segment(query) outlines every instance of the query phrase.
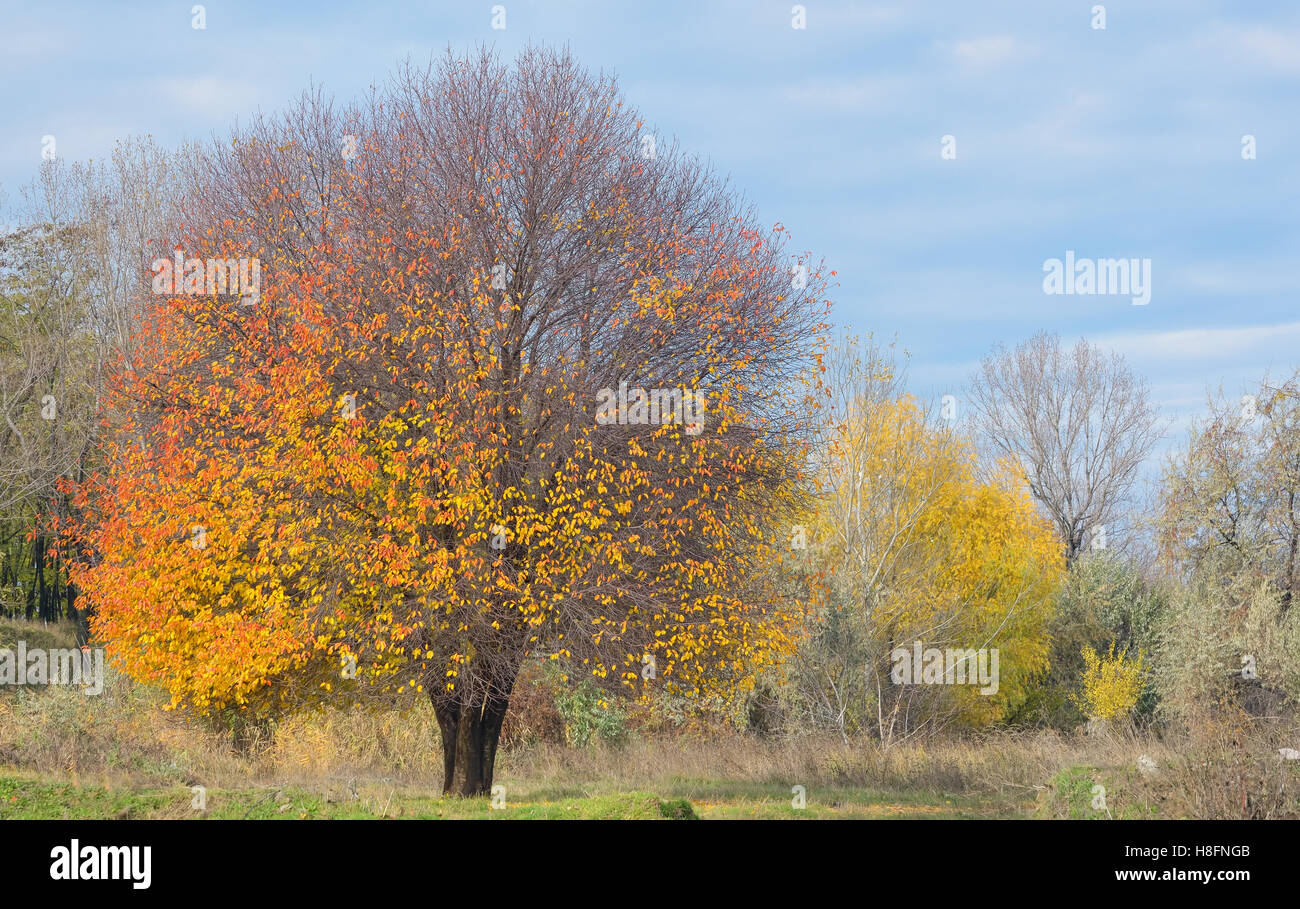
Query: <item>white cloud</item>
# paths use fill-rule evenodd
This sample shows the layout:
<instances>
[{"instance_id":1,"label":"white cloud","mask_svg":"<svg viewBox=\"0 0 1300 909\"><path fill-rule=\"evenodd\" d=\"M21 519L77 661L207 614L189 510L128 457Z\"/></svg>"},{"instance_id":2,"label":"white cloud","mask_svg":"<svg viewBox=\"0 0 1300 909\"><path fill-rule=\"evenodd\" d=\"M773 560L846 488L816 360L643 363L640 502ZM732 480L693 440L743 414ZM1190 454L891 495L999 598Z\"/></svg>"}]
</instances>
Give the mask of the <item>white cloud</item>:
<instances>
[{"instance_id":1,"label":"white cloud","mask_svg":"<svg viewBox=\"0 0 1300 909\"><path fill-rule=\"evenodd\" d=\"M1094 339L1095 343L1129 357L1144 360L1167 360L1185 362L1196 359L1216 361L1255 355L1263 366L1274 354L1294 350L1300 343L1300 321L1278 324L1228 328L1201 328L1154 332L1118 334Z\"/></svg>"},{"instance_id":2,"label":"white cloud","mask_svg":"<svg viewBox=\"0 0 1300 909\"><path fill-rule=\"evenodd\" d=\"M233 113L248 113L257 107L260 93L256 84L247 81L226 79L211 75L203 76L170 78L157 83L159 91L170 100L186 108L191 112L223 117Z\"/></svg>"},{"instance_id":3,"label":"white cloud","mask_svg":"<svg viewBox=\"0 0 1300 909\"><path fill-rule=\"evenodd\" d=\"M951 54L963 65L971 68L984 69L1004 63L1017 54L1024 55L1026 49L1011 36L1001 35L970 39L956 42L949 46L941 42L940 47L949 49Z\"/></svg>"}]
</instances>

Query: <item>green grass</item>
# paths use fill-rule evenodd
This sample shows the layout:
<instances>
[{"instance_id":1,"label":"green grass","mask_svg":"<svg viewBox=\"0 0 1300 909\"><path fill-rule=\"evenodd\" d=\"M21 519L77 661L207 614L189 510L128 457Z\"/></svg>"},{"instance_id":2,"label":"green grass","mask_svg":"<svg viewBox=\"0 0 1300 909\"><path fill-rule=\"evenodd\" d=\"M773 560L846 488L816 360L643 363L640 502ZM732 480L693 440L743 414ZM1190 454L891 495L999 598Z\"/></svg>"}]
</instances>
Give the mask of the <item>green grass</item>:
<instances>
[{"instance_id":1,"label":"green grass","mask_svg":"<svg viewBox=\"0 0 1300 909\"><path fill-rule=\"evenodd\" d=\"M49 781L39 777L0 776L0 819L89 819L202 818L225 819L367 819L390 818L427 819L745 819L1026 817L1026 808L937 793L884 793L858 788L812 788L805 794L805 808L794 808L791 796L779 787L723 781L679 781L666 792L589 793L578 790L538 790L513 797L507 784L503 807L493 807L491 798L459 799L396 784L369 783L359 788L332 790L291 787L281 788L207 789L204 810L192 808L195 795L186 787L135 790Z\"/></svg>"},{"instance_id":2,"label":"green grass","mask_svg":"<svg viewBox=\"0 0 1300 909\"><path fill-rule=\"evenodd\" d=\"M1132 797L1133 773L1112 772L1085 765L1076 765L1062 771L1053 778L1038 800L1034 815L1041 818L1065 818L1079 820L1119 819L1132 820L1153 818L1159 816L1156 808Z\"/></svg>"}]
</instances>

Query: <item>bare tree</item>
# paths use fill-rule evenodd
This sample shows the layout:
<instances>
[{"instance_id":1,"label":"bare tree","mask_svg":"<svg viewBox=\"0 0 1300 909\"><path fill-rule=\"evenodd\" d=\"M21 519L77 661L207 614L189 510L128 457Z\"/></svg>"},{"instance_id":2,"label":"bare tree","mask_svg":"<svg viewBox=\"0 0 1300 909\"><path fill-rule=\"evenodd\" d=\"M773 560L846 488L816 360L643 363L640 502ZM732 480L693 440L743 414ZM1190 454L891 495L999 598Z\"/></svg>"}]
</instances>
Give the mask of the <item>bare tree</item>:
<instances>
[{"instance_id":1,"label":"bare tree","mask_svg":"<svg viewBox=\"0 0 1300 909\"><path fill-rule=\"evenodd\" d=\"M984 359L972 378L970 393L975 422L984 440L997 456L1012 460L1023 470L1031 492L1056 527L1064 545L1067 561L1073 562L1086 544L1105 546L1106 527L1119 519L1140 467L1164 431L1144 381L1133 374L1119 354L1108 355L1082 338L1067 351L1057 335L1041 332L1009 351L1000 345Z\"/></svg>"}]
</instances>

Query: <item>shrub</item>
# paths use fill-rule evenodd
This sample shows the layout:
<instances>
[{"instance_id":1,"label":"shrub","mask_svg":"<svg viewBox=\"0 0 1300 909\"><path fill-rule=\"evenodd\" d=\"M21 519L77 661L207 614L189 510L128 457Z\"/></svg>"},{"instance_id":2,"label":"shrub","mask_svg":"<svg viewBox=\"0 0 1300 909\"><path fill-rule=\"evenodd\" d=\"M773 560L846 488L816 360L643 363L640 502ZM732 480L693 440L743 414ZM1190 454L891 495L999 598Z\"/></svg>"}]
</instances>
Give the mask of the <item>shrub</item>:
<instances>
[{"instance_id":1,"label":"shrub","mask_svg":"<svg viewBox=\"0 0 1300 909\"><path fill-rule=\"evenodd\" d=\"M1297 725L1254 719L1226 700L1214 710L1204 710L1179 743L1178 752L1162 763L1159 773L1134 779L1135 795L1159 807L1161 817L1203 819L1300 819L1300 762L1284 760L1278 749L1295 745L1300 729Z\"/></svg>"},{"instance_id":2,"label":"shrub","mask_svg":"<svg viewBox=\"0 0 1300 909\"><path fill-rule=\"evenodd\" d=\"M1144 654L1140 651L1134 660L1127 659L1127 646L1116 655L1114 641L1105 657L1101 656L1090 646L1085 645L1082 651L1084 667L1081 693L1070 697L1088 716L1110 721L1127 717L1137 703L1143 687Z\"/></svg>"},{"instance_id":3,"label":"shrub","mask_svg":"<svg viewBox=\"0 0 1300 909\"><path fill-rule=\"evenodd\" d=\"M627 736L626 714L608 700L609 696L599 691L588 678L571 690L560 695L555 702L564 724L566 742L574 747L583 748L595 741L615 745L625 743Z\"/></svg>"},{"instance_id":4,"label":"shrub","mask_svg":"<svg viewBox=\"0 0 1300 909\"><path fill-rule=\"evenodd\" d=\"M566 688L561 673L552 661L529 660L525 662L516 681L500 737L500 746L508 749L541 743L562 745L565 741L565 720L557 706L557 699Z\"/></svg>"},{"instance_id":5,"label":"shrub","mask_svg":"<svg viewBox=\"0 0 1300 909\"><path fill-rule=\"evenodd\" d=\"M1244 573L1219 570L1207 563L1196 572L1187 588L1176 597L1165 627L1154 669L1164 708L1173 715L1186 721L1196 720L1208 705L1235 701L1244 689L1240 682L1247 680L1254 686L1262 686L1294 702L1300 695L1300 610L1285 607L1282 595L1270 581Z\"/></svg>"},{"instance_id":6,"label":"shrub","mask_svg":"<svg viewBox=\"0 0 1300 909\"><path fill-rule=\"evenodd\" d=\"M1104 550L1081 555L1071 567L1060 590L1055 614L1049 626L1053 641L1049 668L1028 707L1013 719L1018 722L1044 723L1058 729L1071 729L1089 718L1074 696L1081 683L1086 669L1083 657L1086 648L1098 650L1113 642L1119 648L1153 653L1159 644L1161 628L1169 609L1170 593L1166 585L1148 580L1134 564L1114 552ZM1155 689L1147 685L1139 691L1136 707L1137 718L1149 717L1156 707Z\"/></svg>"},{"instance_id":7,"label":"shrub","mask_svg":"<svg viewBox=\"0 0 1300 909\"><path fill-rule=\"evenodd\" d=\"M1051 781L1051 786L1045 801L1039 805L1039 814L1051 817L1063 817L1071 819L1104 819L1108 817L1107 810L1097 806L1105 803L1098 800L1094 778L1095 769L1087 766L1073 766L1058 773Z\"/></svg>"}]
</instances>

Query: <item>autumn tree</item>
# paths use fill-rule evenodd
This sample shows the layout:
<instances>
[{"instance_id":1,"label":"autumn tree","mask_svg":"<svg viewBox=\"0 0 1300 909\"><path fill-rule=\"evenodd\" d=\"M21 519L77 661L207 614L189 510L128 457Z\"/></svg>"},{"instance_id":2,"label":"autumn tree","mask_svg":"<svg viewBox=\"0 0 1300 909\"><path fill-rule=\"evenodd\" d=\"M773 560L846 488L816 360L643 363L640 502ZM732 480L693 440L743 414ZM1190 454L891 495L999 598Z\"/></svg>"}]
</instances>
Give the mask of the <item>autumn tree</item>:
<instances>
[{"instance_id":1,"label":"autumn tree","mask_svg":"<svg viewBox=\"0 0 1300 909\"><path fill-rule=\"evenodd\" d=\"M1221 392L1207 401L1207 416L1192 427L1185 445L1171 457L1164 471L1164 504L1160 531L1161 551L1168 562L1185 571L1213 562L1232 572L1249 571L1269 580L1288 604L1300 593L1300 372L1278 384L1265 379L1241 399L1229 399Z\"/></svg>"},{"instance_id":2,"label":"autumn tree","mask_svg":"<svg viewBox=\"0 0 1300 909\"><path fill-rule=\"evenodd\" d=\"M903 391L904 377L893 351L868 340L841 343L828 361L832 405L813 461L822 495L807 529L807 553L793 552L785 557L794 569L802 563L814 602L804 644L787 664L794 675L798 709L816 724L834 728L845 736L864 730L885 743L954 723L980 727L998 719L1023 700L1035 674L1046 667L1049 642L1046 628L1062 564L1060 547L1017 476L999 468L980 471L972 444ZM998 685L984 687L899 683L893 671L897 649L911 651L918 640L927 649L999 652Z\"/></svg>"},{"instance_id":3,"label":"autumn tree","mask_svg":"<svg viewBox=\"0 0 1300 909\"><path fill-rule=\"evenodd\" d=\"M1231 690L1261 686L1276 694L1300 697L1300 614L1294 607L1300 575L1300 373L1276 384L1266 378L1239 399L1219 393L1208 398L1206 415L1191 427L1185 444L1168 459L1162 480L1162 506L1158 526L1159 551L1165 566L1184 583L1164 634L1166 648L1157 675L1170 708L1187 716Z\"/></svg>"},{"instance_id":4,"label":"autumn tree","mask_svg":"<svg viewBox=\"0 0 1300 909\"><path fill-rule=\"evenodd\" d=\"M1072 562L1086 545L1103 549L1102 538L1092 537L1110 526L1112 537L1141 466L1164 431L1145 384L1117 354L1108 355L1082 338L1067 350L1056 335L1041 332L1010 350L1000 347L985 358L971 378L970 393L976 428L995 458L1006 458L1019 466L1033 496L1051 520L1065 547L1067 560Z\"/></svg>"},{"instance_id":5,"label":"autumn tree","mask_svg":"<svg viewBox=\"0 0 1300 909\"><path fill-rule=\"evenodd\" d=\"M804 456L827 280L818 267L785 252L782 229L765 230L724 184L668 142L657 142L608 79L592 77L565 54L529 49L510 67L485 52L400 70L384 89L345 111L313 92L281 118L259 120L206 153L193 187L177 282L162 282L111 393L104 455L113 468L77 490L86 518L63 529L87 553L74 575L97 609L96 629L128 673L167 686L178 706L259 714L322 699L427 696L440 722L447 792L473 796L491 788L498 736L521 663L529 654L562 661L604 684L663 685L688 694L751 683L755 671L790 649L792 617L779 595L761 582L775 534L807 489ZM237 283L210 262L257 262Z\"/></svg>"}]
</instances>

